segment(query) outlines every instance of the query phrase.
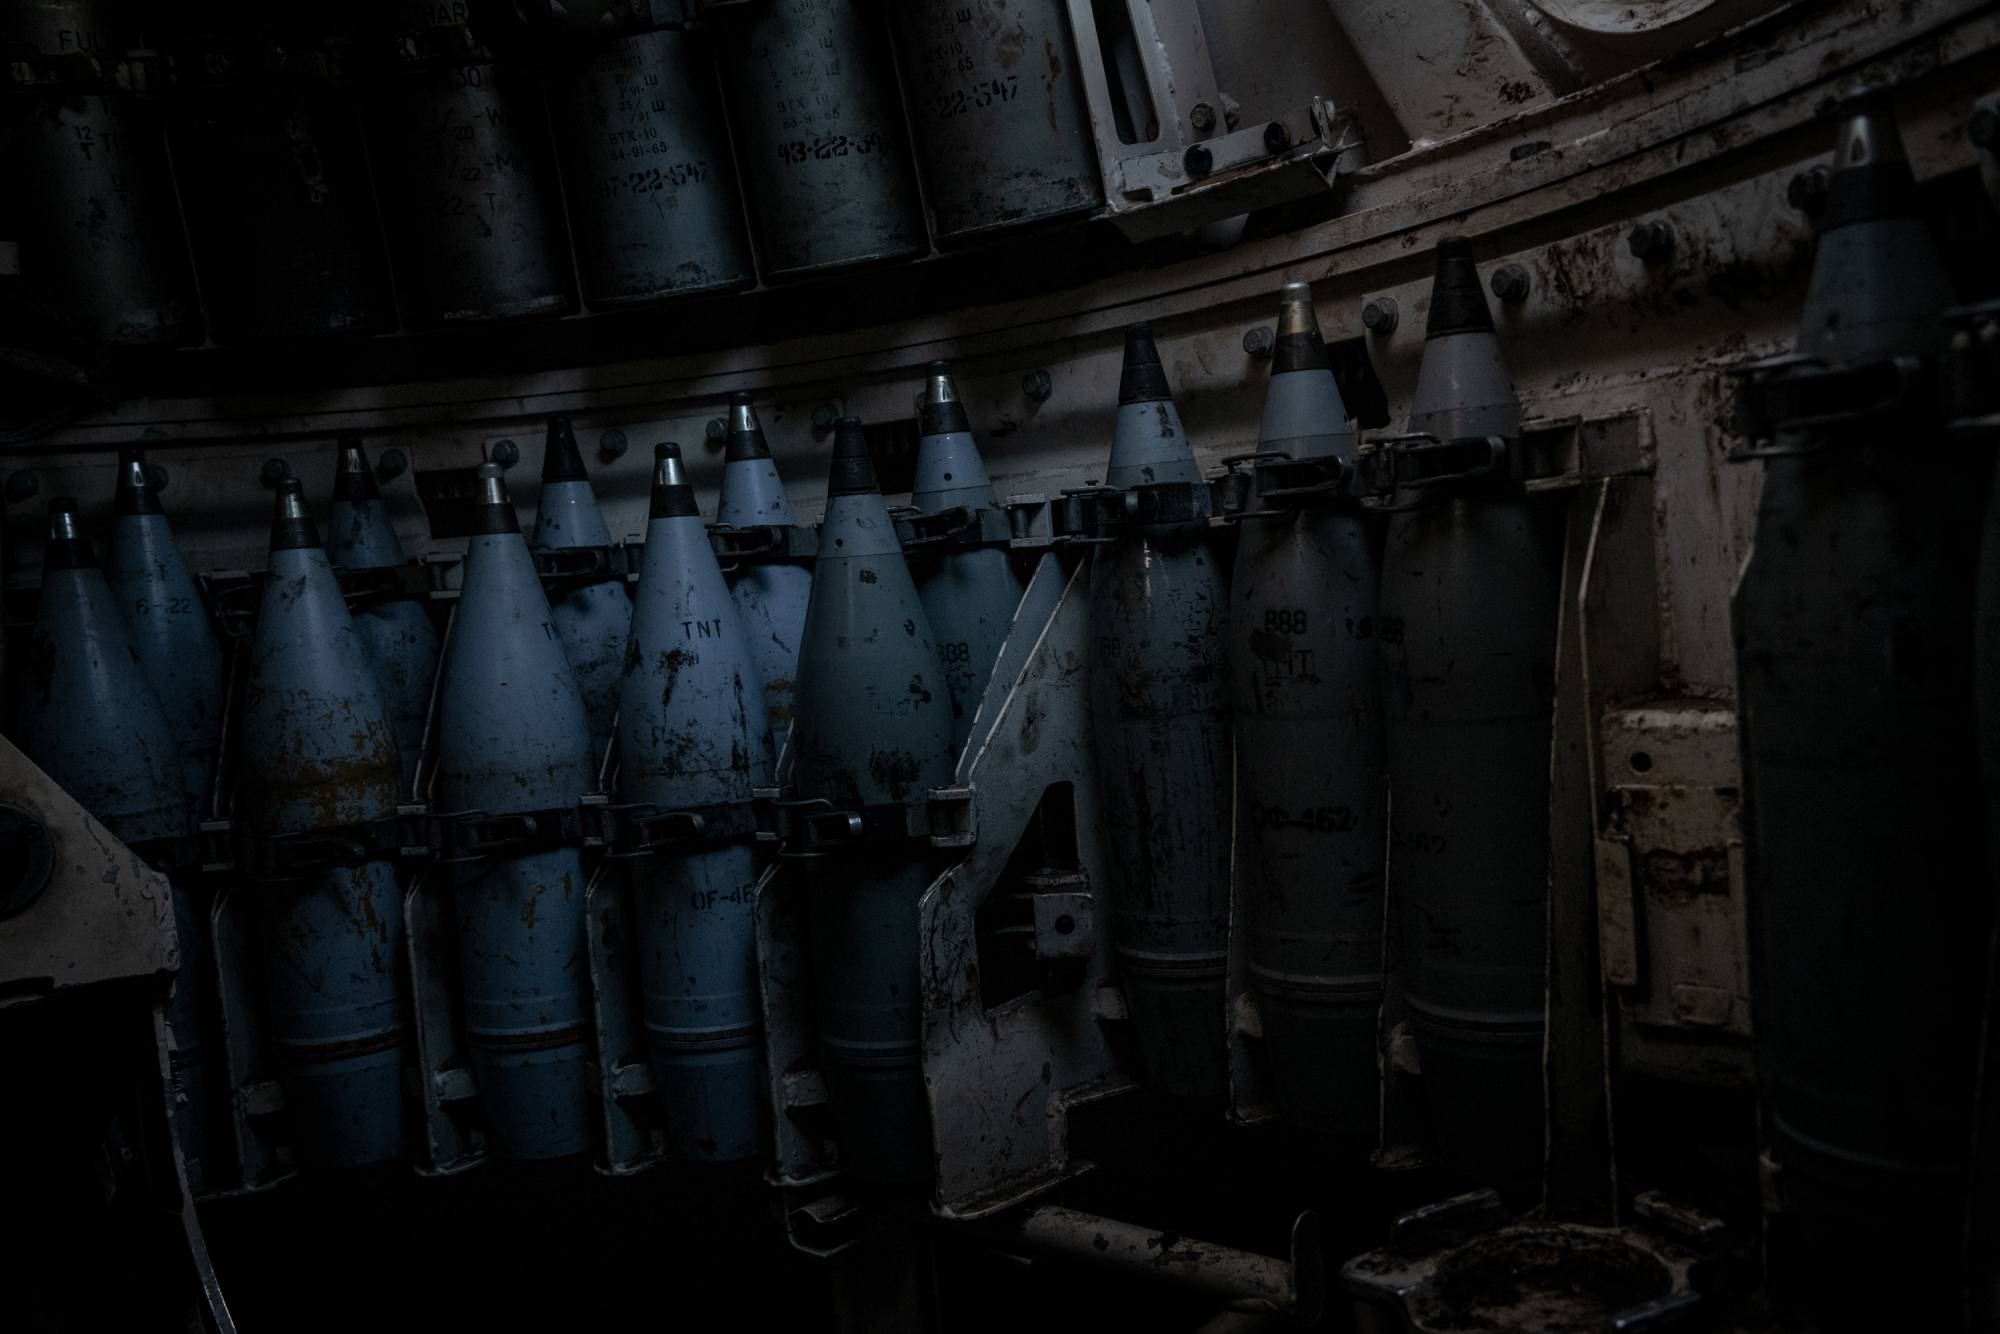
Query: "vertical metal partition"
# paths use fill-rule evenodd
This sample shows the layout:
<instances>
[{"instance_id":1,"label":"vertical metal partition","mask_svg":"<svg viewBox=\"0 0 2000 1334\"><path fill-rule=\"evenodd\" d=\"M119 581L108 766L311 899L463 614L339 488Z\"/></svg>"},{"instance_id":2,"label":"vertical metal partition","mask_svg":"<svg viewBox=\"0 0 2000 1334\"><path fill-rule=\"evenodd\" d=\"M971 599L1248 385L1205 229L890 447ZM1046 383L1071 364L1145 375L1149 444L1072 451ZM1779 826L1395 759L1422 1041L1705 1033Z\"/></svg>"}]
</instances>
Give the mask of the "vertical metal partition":
<instances>
[{"instance_id":1,"label":"vertical metal partition","mask_svg":"<svg viewBox=\"0 0 2000 1334\"><path fill-rule=\"evenodd\" d=\"M1250 123L1218 84L1196 0L1066 0L1105 188L1106 212L1136 241L1326 190L1342 146L1339 120L1331 100L1316 96L1308 103ZM1189 195L1191 188L1227 174L1233 179L1229 191Z\"/></svg>"}]
</instances>

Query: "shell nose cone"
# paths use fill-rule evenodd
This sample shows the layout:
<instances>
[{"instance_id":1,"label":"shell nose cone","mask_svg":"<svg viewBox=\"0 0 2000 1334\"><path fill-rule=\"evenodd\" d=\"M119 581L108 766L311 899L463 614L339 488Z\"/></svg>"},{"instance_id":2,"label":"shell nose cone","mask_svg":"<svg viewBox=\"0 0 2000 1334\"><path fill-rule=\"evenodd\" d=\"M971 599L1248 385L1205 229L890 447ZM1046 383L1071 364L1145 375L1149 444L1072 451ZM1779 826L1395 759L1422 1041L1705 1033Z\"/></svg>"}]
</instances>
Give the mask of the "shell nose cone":
<instances>
[{"instance_id":1,"label":"shell nose cone","mask_svg":"<svg viewBox=\"0 0 2000 1334\"><path fill-rule=\"evenodd\" d=\"M655 468L653 481L655 486L688 486L682 451L677 442L665 442L655 446Z\"/></svg>"},{"instance_id":2,"label":"shell nose cone","mask_svg":"<svg viewBox=\"0 0 2000 1334\"><path fill-rule=\"evenodd\" d=\"M1120 405L1149 402L1170 401L1172 396L1166 373L1149 324L1140 323L1126 329L1126 344L1120 388Z\"/></svg>"},{"instance_id":3,"label":"shell nose cone","mask_svg":"<svg viewBox=\"0 0 2000 1334\"><path fill-rule=\"evenodd\" d=\"M148 473L145 453L142 448L128 447L120 450L114 509L120 515L161 513L161 508L157 492Z\"/></svg>"},{"instance_id":4,"label":"shell nose cone","mask_svg":"<svg viewBox=\"0 0 2000 1334\"><path fill-rule=\"evenodd\" d=\"M321 542L306 506L303 483L299 478L289 477L277 483L271 546L272 551L320 548Z\"/></svg>"},{"instance_id":5,"label":"shell nose cone","mask_svg":"<svg viewBox=\"0 0 2000 1334\"><path fill-rule=\"evenodd\" d=\"M735 462L748 459L762 459L771 457L768 444L750 395L743 391L731 396L727 441L726 462Z\"/></svg>"},{"instance_id":6,"label":"shell nose cone","mask_svg":"<svg viewBox=\"0 0 2000 1334\"><path fill-rule=\"evenodd\" d=\"M1842 100L1838 111L1844 118L1840 131L1834 165L1837 170L1890 162L1905 162L1907 157L1897 128L1891 96L1885 87L1867 87L1855 91Z\"/></svg>"},{"instance_id":7,"label":"shell nose cone","mask_svg":"<svg viewBox=\"0 0 2000 1334\"><path fill-rule=\"evenodd\" d=\"M1436 247L1437 269L1432 292L1426 338L1433 339L1457 333L1492 331L1494 327L1469 242L1462 237L1441 238Z\"/></svg>"},{"instance_id":8,"label":"shell nose cone","mask_svg":"<svg viewBox=\"0 0 2000 1334\"><path fill-rule=\"evenodd\" d=\"M954 381L949 364L942 361L934 361L927 367L925 388L921 402L923 406L937 407L962 403Z\"/></svg>"},{"instance_id":9,"label":"shell nose cone","mask_svg":"<svg viewBox=\"0 0 2000 1334\"><path fill-rule=\"evenodd\" d=\"M50 500L48 508L49 529L47 534L51 540L80 541L82 537L78 516L77 502L73 498L61 497Z\"/></svg>"},{"instance_id":10,"label":"shell nose cone","mask_svg":"<svg viewBox=\"0 0 2000 1334\"><path fill-rule=\"evenodd\" d=\"M864 425L859 418L846 417L838 420L835 427L835 441L829 474L828 497L862 494L879 494L879 484L867 444Z\"/></svg>"},{"instance_id":11,"label":"shell nose cone","mask_svg":"<svg viewBox=\"0 0 2000 1334\"><path fill-rule=\"evenodd\" d=\"M1879 219L1915 216L1915 181L1897 126L1891 97L1886 89L1872 88L1857 92L1844 100L1839 110L1843 117L1836 142L1825 210L1821 218L1823 232L1855 223Z\"/></svg>"},{"instance_id":12,"label":"shell nose cone","mask_svg":"<svg viewBox=\"0 0 2000 1334\"><path fill-rule=\"evenodd\" d=\"M1281 292L1279 317L1272 364L1272 376L1305 370L1331 370L1331 359L1320 332L1310 286L1302 282L1286 283Z\"/></svg>"},{"instance_id":13,"label":"shell nose cone","mask_svg":"<svg viewBox=\"0 0 2000 1334\"><path fill-rule=\"evenodd\" d=\"M71 497L52 498L48 507L48 538L43 555L44 569L49 571L97 567L94 551L82 532L78 517L77 503Z\"/></svg>"},{"instance_id":14,"label":"shell nose cone","mask_svg":"<svg viewBox=\"0 0 2000 1334\"><path fill-rule=\"evenodd\" d=\"M1306 283L1287 283L1280 293L1280 312L1277 336L1313 336L1319 333L1311 289Z\"/></svg>"},{"instance_id":15,"label":"shell nose cone","mask_svg":"<svg viewBox=\"0 0 2000 1334\"><path fill-rule=\"evenodd\" d=\"M379 491L362 442L359 437L343 437L340 442L336 464L335 485L335 500L360 501L379 498Z\"/></svg>"},{"instance_id":16,"label":"shell nose cone","mask_svg":"<svg viewBox=\"0 0 2000 1334\"><path fill-rule=\"evenodd\" d=\"M511 500L505 479L505 471L499 463L486 462L477 466L475 502L484 505L511 505Z\"/></svg>"},{"instance_id":17,"label":"shell nose cone","mask_svg":"<svg viewBox=\"0 0 2000 1334\"><path fill-rule=\"evenodd\" d=\"M587 480L587 475L582 458L577 446L571 420L566 416L557 415L550 418L546 430L546 439L541 476L543 483Z\"/></svg>"}]
</instances>

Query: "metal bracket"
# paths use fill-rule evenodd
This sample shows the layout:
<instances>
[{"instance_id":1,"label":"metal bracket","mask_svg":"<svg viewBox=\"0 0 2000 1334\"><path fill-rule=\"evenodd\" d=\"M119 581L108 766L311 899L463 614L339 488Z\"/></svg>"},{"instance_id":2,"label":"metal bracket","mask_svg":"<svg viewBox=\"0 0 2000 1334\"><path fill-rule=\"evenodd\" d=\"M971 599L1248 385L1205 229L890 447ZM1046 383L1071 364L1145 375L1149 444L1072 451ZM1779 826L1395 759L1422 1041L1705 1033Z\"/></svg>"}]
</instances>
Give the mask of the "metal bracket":
<instances>
[{"instance_id":1,"label":"metal bracket","mask_svg":"<svg viewBox=\"0 0 2000 1334\"><path fill-rule=\"evenodd\" d=\"M486 1159L485 1136L479 1113L479 1092L463 1030L456 981L456 940L447 877L426 871L412 878L404 895L405 946L410 970L416 1058L415 1077L424 1133L416 1170L426 1176L453 1176L480 1166Z\"/></svg>"},{"instance_id":2,"label":"metal bracket","mask_svg":"<svg viewBox=\"0 0 2000 1334\"><path fill-rule=\"evenodd\" d=\"M656 1095L659 1090L648 1053L642 1023L629 903L630 887L621 868L601 864L590 878L585 895L586 942L594 1025L593 1069L598 1081L604 1133L598 1171L611 1176L633 1176L659 1164L666 1156L664 1132Z\"/></svg>"},{"instance_id":3,"label":"metal bracket","mask_svg":"<svg viewBox=\"0 0 2000 1334\"><path fill-rule=\"evenodd\" d=\"M1751 1035L1748 930L1741 852L1737 714L1724 702L1669 694L1661 660L1655 490L1650 478L1607 479L1593 507L1577 602L1592 815L1599 971L1607 987L1606 1022L1613 1026L1621 1065L1709 1083L1740 1084L1751 1075L1746 1039Z\"/></svg>"},{"instance_id":4,"label":"metal bracket","mask_svg":"<svg viewBox=\"0 0 2000 1334\"><path fill-rule=\"evenodd\" d=\"M1117 1063L1093 1004L1113 974L1106 934L1098 932L1091 886L1108 883L1104 849L1098 841L1087 683L1088 562L1068 573L1053 556L1045 557L1026 591L960 759L955 786L980 834L965 856L927 888L918 907L922 1056L937 1161L932 1212L950 1219L978 1218L1017 1204L1079 1170L1068 1154L1068 1111L1075 1105L1122 1091L1133 1084ZM1038 989L988 1010L982 996L977 925L978 910L1001 885L1009 862L1049 791L1067 783L1076 804L1077 874L1029 886L1038 953L1070 972L1063 987Z\"/></svg>"},{"instance_id":5,"label":"metal bracket","mask_svg":"<svg viewBox=\"0 0 2000 1334\"><path fill-rule=\"evenodd\" d=\"M0 927L6 946L0 950L0 1006L115 979L142 978L162 982L180 966L168 878L148 866L10 742L0 737L0 799L42 827L52 851L49 882L40 894L18 904Z\"/></svg>"}]
</instances>

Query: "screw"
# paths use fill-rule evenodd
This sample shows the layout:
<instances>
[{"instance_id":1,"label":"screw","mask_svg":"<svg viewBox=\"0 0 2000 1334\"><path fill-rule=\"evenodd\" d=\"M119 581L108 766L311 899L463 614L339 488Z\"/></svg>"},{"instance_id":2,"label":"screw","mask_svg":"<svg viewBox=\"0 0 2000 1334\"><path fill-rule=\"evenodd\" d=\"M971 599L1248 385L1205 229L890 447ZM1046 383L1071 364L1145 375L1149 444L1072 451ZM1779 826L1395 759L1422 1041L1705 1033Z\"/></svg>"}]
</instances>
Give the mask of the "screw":
<instances>
[{"instance_id":1,"label":"screw","mask_svg":"<svg viewBox=\"0 0 2000 1334\"><path fill-rule=\"evenodd\" d=\"M1816 218L1823 210L1829 193L1830 172L1824 165L1812 167L1793 176L1787 186L1787 200L1792 207Z\"/></svg>"},{"instance_id":2,"label":"screw","mask_svg":"<svg viewBox=\"0 0 2000 1334\"><path fill-rule=\"evenodd\" d=\"M626 453L628 448L628 440L626 434L620 429L612 428L601 432L598 449L600 457L607 462L615 461Z\"/></svg>"},{"instance_id":3,"label":"screw","mask_svg":"<svg viewBox=\"0 0 2000 1334\"><path fill-rule=\"evenodd\" d=\"M1197 144L1188 148L1184 155L1184 168L1190 177L1198 178L1207 175L1213 168L1213 155L1205 145Z\"/></svg>"},{"instance_id":4,"label":"screw","mask_svg":"<svg viewBox=\"0 0 2000 1334\"><path fill-rule=\"evenodd\" d=\"M1037 369L1025 375L1022 380L1022 391L1027 398L1036 403L1046 403L1053 395L1053 379L1046 369Z\"/></svg>"},{"instance_id":5,"label":"screw","mask_svg":"<svg viewBox=\"0 0 2000 1334\"><path fill-rule=\"evenodd\" d=\"M14 472L8 477L5 486L5 499L11 503L21 503L31 499L39 493L40 481L38 473L31 469L23 469Z\"/></svg>"},{"instance_id":6,"label":"screw","mask_svg":"<svg viewBox=\"0 0 2000 1334\"><path fill-rule=\"evenodd\" d=\"M1967 137L1972 144L1991 153L2000 151L2000 106L1990 105L1979 106L1973 113L1967 124Z\"/></svg>"},{"instance_id":7,"label":"screw","mask_svg":"<svg viewBox=\"0 0 2000 1334\"><path fill-rule=\"evenodd\" d=\"M1275 345L1275 336L1271 327L1259 326L1246 331L1242 340L1243 351L1254 359L1265 360L1273 356Z\"/></svg>"},{"instance_id":8,"label":"screw","mask_svg":"<svg viewBox=\"0 0 2000 1334\"><path fill-rule=\"evenodd\" d=\"M1191 126L1198 132L1206 133L1212 131L1216 123L1216 112L1210 104L1204 102L1196 104L1191 110L1189 118Z\"/></svg>"},{"instance_id":9,"label":"screw","mask_svg":"<svg viewBox=\"0 0 2000 1334\"><path fill-rule=\"evenodd\" d=\"M711 419L706 423L705 432L706 439L711 442L719 443L724 440L728 432L727 424L722 418Z\"/></svg>"},{"instance_id":10,"label":"screw","mask_svg":"<svg viewBox=\"0 0 2000 1334\"><path fill-rule=\"evenodd\" d=\"M1283 152L1291 147L1293 140L1289 129L1283 122L1273 121L1266 125L1263 136L1263 142L1268 152L1275 154Z\"/></svg>"},{"instance_id":11,"label":"screw","mask_svg":"<svg viewBox=\"0 0 2000 1334\"><path fill-rule=\"evenodd\" d=\"M409 460L405 452L397 448L392 448L385 451L378 456L375 468L378 479L384 482L392 480L408 470Z\"/></svg>"},{"instance_id":12,"label":"screw","mask_svg":"<svg viewBox=\"0 0 2000 1334\"><path fill-rule=\"evenodd\" d=\"M510 439L504 439L494 442L488 452L490 461L496 463L504 469L510 469L519 462L520 452L518 445Z\"/></svg>"},{"instance_id":13,"label":"screw","mask_svg":"<svg viewBox=\"0 0 2000 1334\"><path fill-rule=\"evenodd\" d=\"M1399 315L1397 303L1393 298L1384 296L1371 300L1365 304L1362 313L1362 323L1369 332L1382 336L1392 333L1397 326Z\"/></svg>"},{"instance_id":14,"label":"screw","mask_svg":"<svg viewBox=\"0 0 2000 1334\"><path fill-rule=\"evenodd\" d=\"M1628 247L1631 254L1649 266L1666 262L1674 247L1674 237L1670 226L1661 220L1636 224L1628 235Z\"/></svg>"},{"instance_id":15,"label":"screw","mask_svg":"<svg viewBox=\"0 0 2000 1334\"><path fill-rule=\"evenodd\" d=\"M811 414L812 427L817 431L824 432L832 430L841 415L837 406L831 403L821 403L814 407Z\"/></svg>"},{"instance_id":16,"label":"screw","mask_svg":"<svg viewBox=\"0 0 2000 1334\"><path fill-rule=\"evenodd\" d=\"M266 460L262 465L260 471L260 483L267 488L274 489L281 482L291 477L292 473L291 467L287 461L281 458L272 457Z\"/></svg>"},{"instance_id":17,"label":"screw","mask_svg":"<svg viewBox=\"0 0 2000 1334\"><path fill-rule=\"evenodd\" d=\"M1525 301L1531 290L1531 277L1523 265L1510 263L1502 265L1493 271L1489 281L1490 289L1495 297L1504 303L1515 304Z\"/></svg>"}]
</instances>

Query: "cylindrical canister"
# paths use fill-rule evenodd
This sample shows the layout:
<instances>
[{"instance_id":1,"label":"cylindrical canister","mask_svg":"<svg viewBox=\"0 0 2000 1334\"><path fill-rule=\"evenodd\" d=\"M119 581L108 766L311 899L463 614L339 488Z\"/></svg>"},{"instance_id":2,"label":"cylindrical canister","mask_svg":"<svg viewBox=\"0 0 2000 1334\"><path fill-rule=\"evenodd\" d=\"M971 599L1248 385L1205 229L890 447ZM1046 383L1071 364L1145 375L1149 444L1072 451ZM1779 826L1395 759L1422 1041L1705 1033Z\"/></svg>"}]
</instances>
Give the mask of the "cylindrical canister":
<instances>
[{"instance_id":1,"label":"cylindrical canister","mask_svg":"<svg viewBox=\"0 0 2000 1334\"><path fill-rule=\"evenodd\" d=\"M4 157L16 186L0 194L0 228L19 241L21 274L27 296L76 337L107 346L193 341L199 334L195 290L176 199L159 98L164 91L164 65L137 30L137 11L118 0L18 0L0 11L8 51L10 84L5 109Z\"/></svg>"},{"instance_id":2,"label":"cylindrical canister","mask_svg":"<svg viewBox=\"0 0 2000 1334\"><path fill-rule=\"evenodd\" d=\"M794 681L813 578L809 564L786 558L782 551L767 551L755 557L738 560L726 574L763 687L774 741L781 750L792 728L794 708ZM797 522L749 394L732 397L717 523L741 529L763 527L792 528Z\"/></svg>"},{"instance_id":3,"label":"cylindrical canister","mask_svg":"<svg viewBox=\"0 0 2000 1334\"><path fill-rule=\"evenodd\" d=\"M592 1085L586 1076L589 1013L584 940L585 871L581 847L541 842L499 849L460 867L456 905L466 1029L490 1127L501 1153L514 1159L547 1159L581 1153L592 1147ZM594 788L594 764L584 703L498 465L480 466L476 532L469 538L461 597L441 675L436 803L443 811L554 819Z\"/></svg>"},{"instance_id":4,"label":"cylindrical canister","mask_svg":"<svg viewBox=\"0 0 2000 1334\"><path fill-rule=\"evenodd\" d=\"M1091 689L1100 809L1111 852L1111 927L1121 976L1147 1077L1162 1091L1182 1098L1217 1099L1227 1091L1226 1004L1231 798L1226 638L1227 586L1202 524L1159 524L1136 529L1094 550L1090 577ZM1116 429L1106 484L1113 487L1202 481L1149 327L1136 325L1128 332Z\"/></svg>"},{"instance_id":5,"label":"cylindrical canister","mask_svg":"<svg viewBox=\"0 0 2000 1334\"><path fill-rule=\"evenodd\" d=\"M391 717L402 762L402 791L412 797L432 698L440 647L436 629L422 599L406 595L392 577L407 561L359 438L341 440L336 466L334 501L326 546L329 558L339 570L375 572L381 583L366 590L353 608L354 629L366 645Z\"/></svg>"},{"instance_id":6,"label":"cylindrical canister","mask_svg":"<svg viewBox=\"0 0 2000 1334\"><path fill-rule=\"evenodd\" d=\"M551 105L560 149L578 268L587 304L598 308L744 286L755 280L715 70L707 47L694 33L662 29L618 38L575 59L551 90Z\"/></svg>"},{"instance_id":7,"label":"cylindrical canister","mask_svg":"<svg viewBox=\"0 0 2000 1334\"><path fill-rule=\"evenodd\" d=\"M397 321L387 258L364 142L353 33L309 31L283 20L246 30L222 21L183 47L177 63L176 161L213 332L219 341L388 331ZM387 209L407 208L411 200L390 200Z\"/></svg>"},{"instance_id":8,"label":"cylindrical canister","mask_svg":"<svg viewBox=\"0 0 2000 1334\"><path fill-rule=\"evenodd\" d=\"M1408 1003L1413 1011L1428 1107L1448 1167L1469 1184L1496 1186L1519 1200L1530 1197L1539 1181L1543 1147L1542 1059L1550 781L1559 555L1546 512L1505 477L1431 491L1390 525L1383 561L1380 643L1384 672L1385 739L1391 787L1390 902L1397 918ZM1468 245L1450 237L1439 244L1426 347L1413 400L1410 428L1443 441L1517 437L1521 416Z\"/></svg>"},{"instance_id":9,"label":"cylindrical canister","mask_svg":"<svg viewBox=\"0 0 2000 1334\"><path fill-rule=\"evenodd\" d=\"M404 322L410 326L567 313L574 305L571 270L541 79L536 69L515 61L496 61L468 27L432 12L446 7L403 0L395 6L404 26L375 95L370 136Z\"/></svg>"},{"instance_id":10,"label":"cylindrical canister","mask_svg":"<svg viewBox=\"0 0 2000 1334\"><path fill-rule=\"evenodd\" d=\"M767 279L919 254L928 244L910 164L881 8L871 0L754 0L720 22L723 60L743 176Z\"/></svg>"},{"instance_id":11,"label":"cylindrical canister","mask_svg":"<svg viewBox=\"0 0 2000 1334\"><path fill-rule=\"evenodd\" d=\"M953 714L954 754L964 747L1024 589L1004 542L987 545L950 544L929 552L912 566L949 688ZM997 508L992 486L948 366L940 361L927 369L925 393L918 409L920 436L911 505L926 514L961 508L972 514Z\"/></svg>"},{"instance_id":12,"label":"cylindrical canister","mask_svg":"<svg viewBox=\"0 0 2000 1334\"><path fill-rule=\"evenodd\" d=\"M166 713L170 731L180 748L185 793L194 819L206 817L223 726L226 664L224 646L194 577L178 547L142 450L128 449L121 452L114 502L115 515L105 574L127 620L134 647Z\"/></svg>"},{"instance_id":13,"label":"cylindrical canister","mask_svg":"<svg viewBox=\"0 0 2000 1334\"><path fill-rule=\"evenodd\" d=\"M75 501L53 500L25 696L20 702L14 733L24 753L118 839L144 854L192 829L192 811L182 789L182 752L134 647L118 603L78 526ZM175 1102L172 1119L194 1190L211 1182L208 1146L224 1120L215 1114L203 1037L209 954L201 899L176 877L172 890L180 964L165 1013L174 1042L171 1065Z\"/></svg>"},{"instance_id":14,"label":"cylindrical canister","mask_svg":"<svg viewBox=\"0 0 2000 1334\"><path fill-rule=\"evenodd\" d=\"M1237 873L1248 933L1245 945L1279 1109L1290 1123L1309 1131L1354 1138L1372 1134L1378 1117L1377 1027L1382 998L1386 792L1376 637L1380 573L1378 524L1345 499L1279 507L1241 522L1231 593L1230 660L1237 770ZM1259 455L1354 462L1357 445L1315 318L1309 286L1292 283L1284 294L1259 445Z\"/></svg>"},{"instance_id":15,"label":"cylindrical canister","mask_svg":"<svg viewBox=\"0 0 2000 1334\"><path fill-rule=\"evenodd\" d=\"M951 721L948 697L924 612L883 499L858 419L838 422L827 505L799 669L793 780L799 798L822 800L886 829L854 846L806 859L819 1047L839 1126L843 1159L864 1177L897 1183L926 1180L932 1169L929 1119L919 1047L918 901L939 868L925 842L910 839L884 810L921 799L951 776Z\"/></svg>"},{"instance_id":16,"label":"cylindrical canister","mask_svg":"<svg viewBox=\"0 0 2000 1334\"><path fill-rule=\"evenodd\" d=\"M1104 201L1067 7L1061 0L908 0L894 6L914 140L939 243L975 238L989 231L1091 211Z\"/></svg>"},{"instance_id":17,"label":"cylindrical canister","mask_svg":"<svg viewBox=\"0 0 2000 1334\"><path fill-rule=\"evenodd\" d=\"M590 726L592 754L600 764L608 748L618 708L632 618L632 600L621 572L602 571L566 580L551 594L552 618L583 699ZM604 549L612 541L581 458L568 417L551 417L547 427L540 505L530 547L536 550Z\"/></svg>"},{"instance_id":18,"label":"cylindrical canister","mask_svg":"<svg viewBox=\"0 0 2000 1334\"><path fill-rule=\"evenodd\" d=\"M1772 1222L1773 1266L1836 1327L1948 1328L1960 1325L1962 1289L1950 1276L1960 1252L1987 980L1991 907L1975 729L1974 629L1978 531L1991 457L1943 435L1932 390L1887 412L1811 413L1816 422L1777 431L1768 453L1752 552L1736 594L1757 1057L1782 1211ZM1884 95L1850 105L1836 141L1828 202L1795 350L1813 364L1855 371L1938 355L1952 290ZM1917 1293L1895 1277L1921 1267L1936 1278Z\"/></svg>"},{"instance_id":19,"label":"cylindrical canister","mask_svg":"<svg viewBox=\"0 0 2000 1334\"><path fill-rule=\"evenodd\" d=\"M646 1031L667 1112L668 1133L678 1153L700 1160L728 1161L759 1156L767 1139L753 920L758 867L753 827L741 821L756 788L769 784L773 756L762 687L675 444L658 446L643 567L637 588L620 705L620 799L662 810L705 810L709 828L701 837L633 864L632 880Z\"/></svg>"},{"instance_id":20,"label":"cylindrical canister","mask_svg":"<svg viewBox=\"0 0 2000 1334\"><path fill-rule=\"evenodd\" d=\"M309 1164L356 1166L400 1157L409 1125L403 1085L405 985L400 884L394 865L376 858L355 866L277 873L259 889L266 945L266 1021L284 1062L287 1098L300 1157ZM286 478L279 485L268 572L248 667L243 707L239 813L252 834L264 838L326 833L388 817L396 811L401 767L393 727L365 644L355 631L338 582L304 506L302 483Z\"/></svg>"}]
</instances>

